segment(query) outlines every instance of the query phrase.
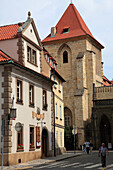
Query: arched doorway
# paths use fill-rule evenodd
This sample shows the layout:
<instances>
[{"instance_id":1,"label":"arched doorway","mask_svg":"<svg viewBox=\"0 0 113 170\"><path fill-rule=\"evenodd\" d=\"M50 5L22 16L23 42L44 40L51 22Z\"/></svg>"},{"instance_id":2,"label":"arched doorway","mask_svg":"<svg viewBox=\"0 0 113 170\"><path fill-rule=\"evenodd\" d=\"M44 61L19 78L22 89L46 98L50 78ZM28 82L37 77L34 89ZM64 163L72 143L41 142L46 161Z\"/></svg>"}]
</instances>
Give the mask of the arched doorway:
<instances>
[{"instance_id":1,"label":"arched doorway","mask_svg":"<svg viewBox=\"0 0 113 170\"><path fill-rule=\"evenodd\" d=\"M48 145L48 133L46 129L43 129L42 132L42 157L47 157L47 153Z\"/></svg>"},{"instance_id":2,"label":"arched doorway","mask_svg":"<svg viewBox=\"0 0 113 170\"><path fill-rule=\"evenodd\" d=\"M111 126L109 121L107 117L108 116L103 115L101 119L100 126L100 140L101 144L103 141L106 145L107 147L108 143L111 143Z\"/></svg>"}]
</instances>

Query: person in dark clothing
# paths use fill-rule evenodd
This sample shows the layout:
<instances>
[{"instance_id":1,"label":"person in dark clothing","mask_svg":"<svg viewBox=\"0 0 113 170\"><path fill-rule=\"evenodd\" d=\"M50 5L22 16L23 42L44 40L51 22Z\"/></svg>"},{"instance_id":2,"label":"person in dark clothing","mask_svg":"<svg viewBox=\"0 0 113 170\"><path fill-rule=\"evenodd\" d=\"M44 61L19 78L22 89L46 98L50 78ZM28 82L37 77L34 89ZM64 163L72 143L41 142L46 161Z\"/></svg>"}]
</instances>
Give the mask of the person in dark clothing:
<instances>
[{"instance_id":1,"label":"person in dark clothing","mask_svg":"<svg viewBox=\"0 0 113 170\"><path fill-rule=\"evenodd\" d=\"M104 143L102 143L101 147L100 145L98 156L101 156L101 161L103 169L105 166L106 168L106 151L108 156L108 149L106 148Z\"/></svg>"},{"instance_id":2,"label":"person in dark clothing","mask_svg":"<svg viewBox=\"0 0 113 170\"><path fill-rule=\"evenodd\" d=\"M90 153L92 154L93 147L93 143L90 142Z\"/></svg>"},{"instance_id":3,"label":"person in dark clothing","mask_svg":"<svg viewBox=\"0 0 113 170\"><path fill-rule=\"evenodd\" d=\"M86 142L86 150L87 154L89 154L90 146L90 142Z\"/></svg>"}]
</instances>

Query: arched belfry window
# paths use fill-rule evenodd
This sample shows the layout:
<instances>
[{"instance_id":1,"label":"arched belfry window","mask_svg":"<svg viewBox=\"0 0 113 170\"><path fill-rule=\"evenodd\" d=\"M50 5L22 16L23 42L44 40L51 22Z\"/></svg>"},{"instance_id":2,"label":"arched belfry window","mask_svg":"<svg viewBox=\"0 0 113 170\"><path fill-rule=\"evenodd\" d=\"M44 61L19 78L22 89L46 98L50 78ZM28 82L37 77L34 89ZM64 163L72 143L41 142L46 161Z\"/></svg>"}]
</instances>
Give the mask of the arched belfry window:
<instances>
[{"instance_id":1,"label":"arched belfry window","mask_svg":"<svg viewBox=\"0 0 113 170\"><path fill-rule=\"evenodd\" d=\"M65 51L63 53L63 63L68 63L68 53L69 52Z\"/></svg>"}]
</instances>

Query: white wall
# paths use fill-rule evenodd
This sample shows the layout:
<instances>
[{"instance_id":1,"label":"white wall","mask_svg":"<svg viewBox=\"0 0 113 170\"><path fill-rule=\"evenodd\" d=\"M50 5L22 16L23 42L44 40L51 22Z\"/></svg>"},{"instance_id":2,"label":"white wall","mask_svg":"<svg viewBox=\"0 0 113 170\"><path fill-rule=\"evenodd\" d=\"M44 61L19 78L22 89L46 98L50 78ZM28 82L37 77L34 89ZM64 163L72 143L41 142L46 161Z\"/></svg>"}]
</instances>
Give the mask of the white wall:
<instances>
[{"instance_id":1,"label":"white wall","mask_svg":"<svg viewBox=\"0 0 113 170\"><path fill-rule=\"evenodd\" d=\"M51 133L50 135L51 129L51 90L50 92L51 88L46 82L46 84L40 83L40 81L39 80L32 77L27 74L23 73L18 70L13 69L12 78L12 98L14 95L14 108L17 108L17 118L14 120L12 120L12 141L12 153L15 153L17 149L17 133L15 129L15 125L17 122L21 122L24 126L24 152L28 152L29 150L29 125L32 125L36 127L38 122L41 122L37 120L32 118L32 111L36 112L38 107L40 108L40 112L45 114L45 119L42 121L46 122L46 125L42 125L47 127L49 134L49 150L51 150ZM16 78L18 78L22 79L23 83L23 105L17 104L16 103ZM34 84L35 100L34 98L35 108L30 108L29 105L29 82ZM42 108L42 87L45 87L43 88L48 89L47 94L48 107L48 111L43 111ZM41 123L39 123L38 126L41 126ZM39 148L38 150L40 150Z\"/></svg>"},{"instance_id":2,"label":"white wall","mask_svg":"<svg viewBox=\"0 0 113 170\"><path fill-rule=\"evenodd\" d=\"M27 29L23 32L23 36L24 35L27 37L36 44L39 45L39 44L36 37L34 30L32 26L32 24L30 24ZM32 30L32 31L31 32L31 30Z\"/></svg>"},{"instance_id":3,"label":"white wall","mask_svg":"<svg viewBox=\"0 0 113 170\"><path fill-rule=\"evenodd\" d=\"M24 40L24 48L25 62L25 66L30 68L31 69L40 73L40 51L38 50L30 44ZM36 51L37 57L36 55L37 59L37 66L33 65L33 64L28 62L27 59L27 45Z\"/></svg>"}]
</instances>

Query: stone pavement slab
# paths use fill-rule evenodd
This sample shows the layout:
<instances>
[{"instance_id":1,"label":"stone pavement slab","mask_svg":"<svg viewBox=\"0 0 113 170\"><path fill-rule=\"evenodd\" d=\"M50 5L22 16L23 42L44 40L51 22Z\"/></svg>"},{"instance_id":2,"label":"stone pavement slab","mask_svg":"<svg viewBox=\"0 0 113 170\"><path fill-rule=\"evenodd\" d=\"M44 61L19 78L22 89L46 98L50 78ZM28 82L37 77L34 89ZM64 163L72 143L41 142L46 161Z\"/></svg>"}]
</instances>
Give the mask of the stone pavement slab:
<instances>
[{"instance_id":1,"label":"stone pavement slab","mask_svg":"<svg viewBox=\"0 0 113 170\"><path fill-rule=\"evenodd\" d=\"M50 163L66 159L73 157L79 156L83 153L81 152L76 152L74 153L73 151L69 151L61 155L57 155L56 157L48 157L41 159L34 160L29 162L19 164L10 166L5 166L4 165L3 170L19 170L33 168L33 166Z\"/></svg>"}]
</instances>

